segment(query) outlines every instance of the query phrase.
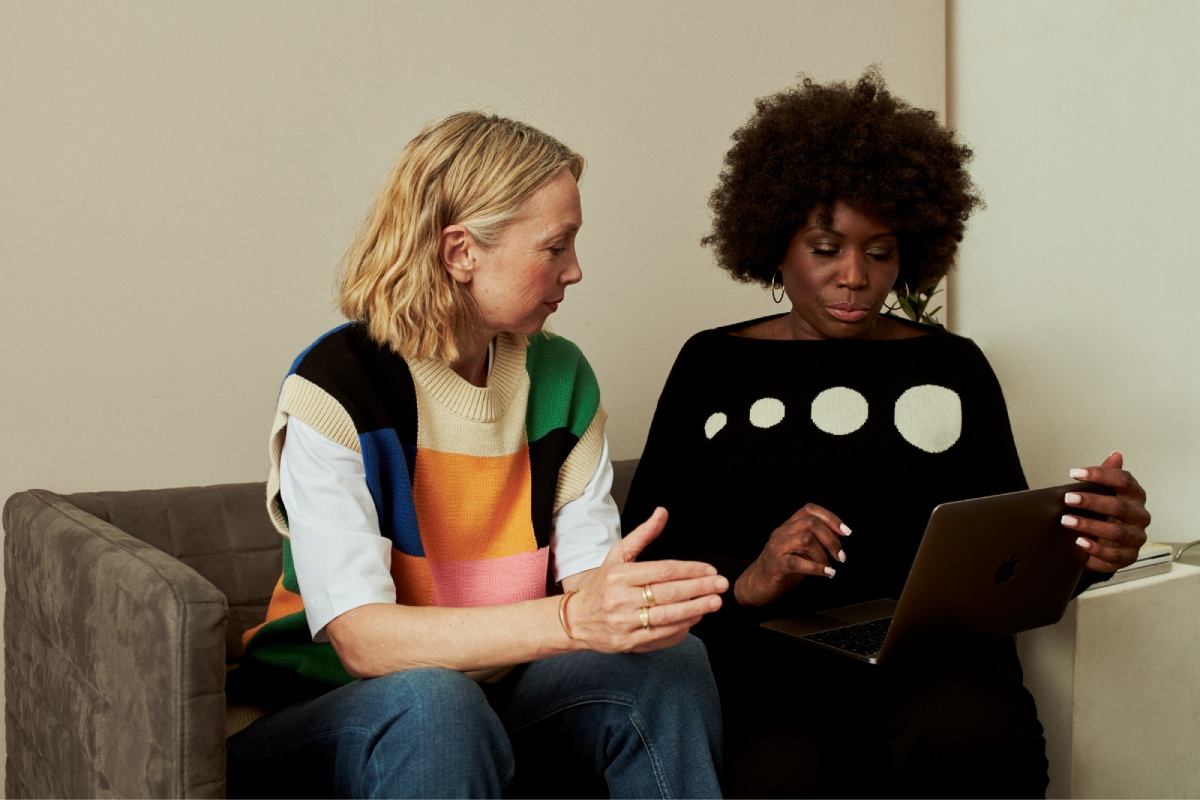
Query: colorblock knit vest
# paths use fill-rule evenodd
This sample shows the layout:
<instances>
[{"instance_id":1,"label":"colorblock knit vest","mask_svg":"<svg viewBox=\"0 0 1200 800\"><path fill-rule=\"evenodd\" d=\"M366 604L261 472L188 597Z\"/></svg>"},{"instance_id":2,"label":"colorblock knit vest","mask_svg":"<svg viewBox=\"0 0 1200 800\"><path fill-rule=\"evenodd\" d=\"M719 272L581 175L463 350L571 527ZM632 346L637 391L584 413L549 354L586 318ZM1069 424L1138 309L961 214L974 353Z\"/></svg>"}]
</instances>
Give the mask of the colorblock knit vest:
<instances>
[{"instance_id":1,"label":"colorblock knit vest","mask_svg":"<svg viewBox=\"0 0 1200 800\"><path fill-rule=\"evenodd\" d=\"M267 488L267 508L275 527L284 535L282 573L270 600L265 622L245 633L246 653L243 664L259 674L288 675L310 688L331 688L351 681L330 644L312 641L293 564L286 512L279 490L279 466L288 417L293 415L336 443L361 453L382 536L391 541L391 571L399 604L462 607L508 603L547 596L550 581L549 546L555 510L579 496L594 473L602 448L604 421L596 378L577 347L566 339L544 333L525 339L505 334L498 337L487 387L473 387L440 361L429 359L407 361L369 339L362 324L350 323L330 331L299 355L284 380L270 437L271 468Z\"/></svg>"}]
</instances>

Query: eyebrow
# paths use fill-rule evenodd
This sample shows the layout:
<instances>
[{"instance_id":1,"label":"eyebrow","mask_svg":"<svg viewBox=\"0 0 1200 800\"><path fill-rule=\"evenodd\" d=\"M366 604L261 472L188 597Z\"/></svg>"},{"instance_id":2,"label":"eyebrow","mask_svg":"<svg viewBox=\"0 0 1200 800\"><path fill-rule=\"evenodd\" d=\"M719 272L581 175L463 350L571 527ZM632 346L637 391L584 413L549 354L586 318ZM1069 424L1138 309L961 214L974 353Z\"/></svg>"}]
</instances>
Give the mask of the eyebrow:
<instances>
[{"instance_id":1,"label":"eyebrow","mask_svg":"<svg viewBox=\"0 0 1200 800\"><path fill-rule=\"evenodd\" d=\"M802 229L800 233L805 233L813 231L820 231L830 233L843 238L847 235L831 226L821 222L817 222ZM867 237L867 241L871 241L883 238L898 238L898 234L893 231L887 231Z\"/></svg>"},{"instance_id":2,"label":"eyebrow","mask_svg":"<svg viewBox=\"0 0 1200 800\"><path fill-rule=\"evenodd\" d=\"M573 223L568 223L552 230L551 232L540 239L538 243L548 243L567 234L578 232L581 226Z\"/></svg>"}]
</instances>

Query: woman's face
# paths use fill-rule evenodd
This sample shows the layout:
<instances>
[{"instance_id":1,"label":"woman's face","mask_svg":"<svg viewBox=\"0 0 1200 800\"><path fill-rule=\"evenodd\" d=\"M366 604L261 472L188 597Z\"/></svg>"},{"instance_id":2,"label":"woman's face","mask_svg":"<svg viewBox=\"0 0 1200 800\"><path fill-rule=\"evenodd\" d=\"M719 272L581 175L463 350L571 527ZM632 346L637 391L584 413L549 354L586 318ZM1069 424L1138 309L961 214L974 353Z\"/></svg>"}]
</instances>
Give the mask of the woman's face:
<instances>
[{"instance_id":1,"label":"woman's face","mask_svg":"<svg viewBox=\"0 0 1200 800\"><path fill-rule=\"evenodd\" d=\"M813 210L793 237L780 267L786 292L793 305L789 320L794 337L802 339L872 338L876 335L881 307L897 278L899 270L898 240L891 228L874 216L862 213L840 202L836 202L824 214L822 209Z\"/></svg>"},{"instance_id":2,"label":"woman's face","mask_svg":"<svg viewBox=\"0 0 1200 800\"><path fill-rule=\"evenodd\" d=\"M575 238L582 224L580 197L575 177L565 168L525 201L517 217L504 228L497 243L492 248L474 248L475 268L468 289L478 307L484 327L491 332L536 333L563 300L566 287L581 280L582 274L575 251Z\"/></svg>"}]
</instances>

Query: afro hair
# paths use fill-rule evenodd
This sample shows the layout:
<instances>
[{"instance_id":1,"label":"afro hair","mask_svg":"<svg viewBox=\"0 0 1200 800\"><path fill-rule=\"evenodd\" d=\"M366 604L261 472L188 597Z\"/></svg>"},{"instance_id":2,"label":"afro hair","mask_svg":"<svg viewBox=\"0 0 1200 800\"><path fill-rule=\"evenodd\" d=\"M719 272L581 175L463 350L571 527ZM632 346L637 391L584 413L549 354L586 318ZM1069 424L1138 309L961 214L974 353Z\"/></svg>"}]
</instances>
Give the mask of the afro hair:
<instances>
[{"instance_id":1,"label":"afro hair","mask_svg":"<svg viewBox=\"0 0 1200 800\"><path fill-rule=\"evenodd\" d=\"M814 210L828 211L837 201L879 218L894 230L899 241L900 267L898 283L914 291L934 284L950 270L969 215L982 202L966 170L972 152L936 121L934 112L913 107L889 93L877 68L871 68L852 86L846 83L818 84L805 77L797 87L757 100L755 114L732 137L734 144L725 156L724 167L709 202L714 214L713 228L701 242L714 248L718 264L737 280L769 285L793 237Z\"/></svg>"}]
</instances>

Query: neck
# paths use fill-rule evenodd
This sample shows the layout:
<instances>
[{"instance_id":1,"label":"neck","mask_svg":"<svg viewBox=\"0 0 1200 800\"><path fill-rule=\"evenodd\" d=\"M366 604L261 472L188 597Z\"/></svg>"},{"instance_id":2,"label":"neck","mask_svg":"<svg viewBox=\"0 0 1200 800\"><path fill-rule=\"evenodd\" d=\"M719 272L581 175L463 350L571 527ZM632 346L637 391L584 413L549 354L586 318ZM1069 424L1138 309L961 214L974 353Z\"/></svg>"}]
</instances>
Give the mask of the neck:
<instances>
[{"instance_id":1,"label":"neck","mask_svg":"<svg viewBox=\"0 0 1200 800\"><path fill-rule=\"evenodd\" d=\"M468 347L464 347L461 352L459 358L449 363L450 368L463 379L477 387L483 387L487 386L488 368L488 348L492 340L490 336L474 342Z\"/></svg>"}]
</instances>

